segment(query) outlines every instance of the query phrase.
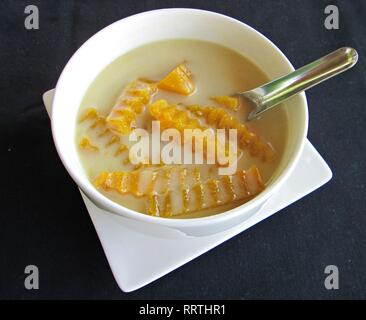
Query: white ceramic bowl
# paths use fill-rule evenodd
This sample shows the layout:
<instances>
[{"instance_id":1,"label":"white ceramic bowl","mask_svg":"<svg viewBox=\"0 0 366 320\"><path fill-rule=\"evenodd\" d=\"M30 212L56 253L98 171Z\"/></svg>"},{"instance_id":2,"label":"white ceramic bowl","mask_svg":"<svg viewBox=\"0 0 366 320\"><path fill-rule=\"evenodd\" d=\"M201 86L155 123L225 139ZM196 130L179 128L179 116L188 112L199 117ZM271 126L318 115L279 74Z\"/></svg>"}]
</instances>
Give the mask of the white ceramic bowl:
<instances>
[{"instance_id":1,"label":"white ceramic bowl","mask_svg":"<svg viewBox=\"0 0 366 320\"><path fill-rule=\"evenodd\" d=\"M305 94L299 95L286 102L284 106L287 110L289 121L289 135L285 153L275 176L272 181L262 193L249 202L229 211L209 217L190 219L170 219L148 216L118 205L98 192L89 181L83 169L79 160L75 142L75 131L77 112L86 90L99 73L116 58L133 49L152 42L168 39L175 39L179 38L203 40L219 44L234 50L255 62L272 79L290 72L294 69L291 64L282 52L269 40L257 31L245 24L229 17L212 12L190 9L164 9L137 14L114 23L99 32L87 41L72 57L63 71L57 84L52 110L52 131L57 150L66 169L84 193L98 206L106 210L143 223L154 224L181 230L187 234L199 236L216 233L227 229L247 219L258 211L261 207L279 188L288 177L298 160L304 146L308 125L308 112Z\"/></svg>"}]
</instances>

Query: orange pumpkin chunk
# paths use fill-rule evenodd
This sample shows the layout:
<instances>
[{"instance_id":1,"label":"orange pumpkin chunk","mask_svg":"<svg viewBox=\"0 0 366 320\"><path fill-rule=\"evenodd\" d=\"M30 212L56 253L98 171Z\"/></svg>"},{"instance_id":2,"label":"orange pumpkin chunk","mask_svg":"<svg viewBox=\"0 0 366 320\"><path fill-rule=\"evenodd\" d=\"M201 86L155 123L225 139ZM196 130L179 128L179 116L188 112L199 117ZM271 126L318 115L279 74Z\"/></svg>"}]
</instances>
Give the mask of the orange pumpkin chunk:
<instances>
[{"instance_id":1,"label":"orange pumpkin chunk","mask_svg":"<svg viewBox=\"0 0 366 320\"><path fill-rule=\"evenodd\" d=\"M225 107L231 110L236 111L238 110L239 106L239 102L238 98L227 96L215 96L210 99Z\"/></svg>"},{"instance_id":2,"label":"orange pumpkin chunk","mask_svg":"<svg viewBox=\"0 0 366 320\"><path fill-rule=\"evenodd\" d=\"M184 95L188 95L192 94L195 88L192 77L192 74L185 63L182 63L173 70L162 80L158 84L158 88L164 90Z\"/></svg>"},{"instance_id":3,"label":"orange pumpkin chunk","mask_svg":"<svg viewBox=\"0 0 366 320\"><path fill-rule=\"evenodd\" d=\"M275 155L274 151L270 145L263 141L255 134L248 129L246 125L242 123L234 117L230 115L227 111L222 108L210 107L211 106L203 107L197 105L187 106L187 109L198 116L205 118L207 124L216 127L220 129L237 129L238 141L239 146L243 149L248 149L253 157L260 157L264 161L272 161Z\"/></svg>"},{"instance_id":4,"label":"orange pumpkin chunk","mask_svg":"<svg viewBox=\"0 0 366 320\"><path fill-rule=\"evenodd\" d=\"M180 110L176 105L170 105L166 100L160 99L149 105L149 110L151 114L156 120L160 121L160 128L163 132L163 130L172 128L177 129L184 136L184 129L198 129L202 131L202 132L209 128L201 125L199 121L191 116L187 109ZM215 149L218 156L220 154L225 155L230 155L233 157L236 155L229 153L229 147L224 143L215 137L213 137L213 140L209 141L209 137L205 136L203 142L203 152L204 156L207 156L207 147L210 142L213 142L215 145ZM195 143L192 146L194 153L195 151Z\"/></svg>"}]
</instances>

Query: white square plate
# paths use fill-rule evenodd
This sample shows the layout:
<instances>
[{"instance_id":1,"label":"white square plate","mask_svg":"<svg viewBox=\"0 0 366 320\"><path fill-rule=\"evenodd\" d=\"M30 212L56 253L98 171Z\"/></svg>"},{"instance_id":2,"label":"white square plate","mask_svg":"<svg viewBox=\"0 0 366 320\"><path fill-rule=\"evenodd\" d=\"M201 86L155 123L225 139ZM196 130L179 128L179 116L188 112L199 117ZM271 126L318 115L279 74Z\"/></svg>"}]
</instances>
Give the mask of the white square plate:
<instances>
[{"instance_id":1,"label":"white square plate","mask_svg":"<svg viewBox=\"0 0 366 320\"><path fill-rule=\"evenodd\" d=\"M329 167L309 141L307 141L304 148L303 153L296 167L291 175L278 192L270 198L260 211L249 219L229 230L213 235L202 237L190 237L180 232L163 227L144 225L102 210L94 205L83 193L82 196L98 235L117 283L123 291L130 292L140 288L165 275L263 220L320 187L331 179L332 173ZM43 98L48 113L50 113L54 91L54 89L44 94Z\"/></svg>"}]
</instances>

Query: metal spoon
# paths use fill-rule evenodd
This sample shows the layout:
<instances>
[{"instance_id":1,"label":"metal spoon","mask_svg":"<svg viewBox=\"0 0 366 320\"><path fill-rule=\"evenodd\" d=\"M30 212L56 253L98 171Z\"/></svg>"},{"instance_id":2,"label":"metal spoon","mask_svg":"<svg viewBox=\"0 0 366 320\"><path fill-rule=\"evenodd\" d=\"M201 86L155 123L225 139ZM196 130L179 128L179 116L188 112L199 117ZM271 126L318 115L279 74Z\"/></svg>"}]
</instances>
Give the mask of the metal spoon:
<instances>
[{"instance_id":1,"label":"metal spoon","mask_svg":"<svg viewBox=\"0 0 366 320\"><path fill-rule=\"evenodd\" d=\"M328 79L349 69L355 65L358 59L358 54L356 50L348 47L344 47L337 50L289 74L272 81L262 86L252 90L237 94L236 96L242 97L250 101L255 108L248 116L248 121L253 120L261 114L298 93L308 89Z\"/></svg>"}]
</instances>

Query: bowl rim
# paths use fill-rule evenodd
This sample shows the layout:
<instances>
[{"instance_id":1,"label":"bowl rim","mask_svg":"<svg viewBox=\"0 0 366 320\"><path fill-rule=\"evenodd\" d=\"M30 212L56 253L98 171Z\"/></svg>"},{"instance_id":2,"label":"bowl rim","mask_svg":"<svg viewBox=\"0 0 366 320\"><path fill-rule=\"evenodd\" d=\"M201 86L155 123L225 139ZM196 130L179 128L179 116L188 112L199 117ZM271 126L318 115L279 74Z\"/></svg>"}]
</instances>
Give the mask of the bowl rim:
<instances>
[{"instance_id":1,"label":"bowl rim","mask_svg":"<svg viewBox=\"0 0 366 320\"><path fill-rule=\"evenodd\" d=\"M293 170L302 154L308 130L308 106L306 96L304 92L298 95L301 99L299 108L303 109L304 127L299 143L296 145L287 165L272 184L251 200L243 204L229 210L217 214L204 217L194 218L169 218L150 216L128 208L116 203L108 198L97 190L88 179L84 179L79 172L69 165L66 157L62 154L60 144L57 138L56 121L53 116L54 112L61 104L58 103L63 81L65 74L70 70L70 65L83 48L97 36L118 24L127 23L132 20L144 16L166 13L171 14L175 13L198 14L215 17L229 21L248 29L258 37L267 42L273 49L277 51L283 60L287 64L290 69L295 70L291 63L285 55L274 43L261 33L252 27L243 22L231 17L216 12L198 9L184 8L169 8L165 9L160 9L143 12L121 19L105 27L89 38L72 56L64 68L57 82L52 108L51 123L53 139L60 158L64 166L74 181L83 192L90 198L92 202L99 206L98 202L103 204L103 209L122 216L131 218L135 220L176 228L183 227L196 227L212 225L234 219L244 213L255 209L260 203L264 204L286 180Z\"/></svg>"}]
</instances>

